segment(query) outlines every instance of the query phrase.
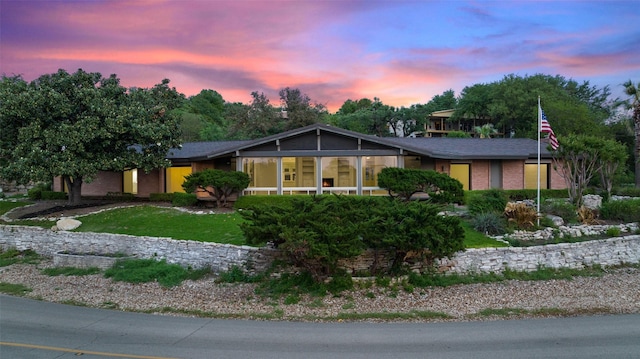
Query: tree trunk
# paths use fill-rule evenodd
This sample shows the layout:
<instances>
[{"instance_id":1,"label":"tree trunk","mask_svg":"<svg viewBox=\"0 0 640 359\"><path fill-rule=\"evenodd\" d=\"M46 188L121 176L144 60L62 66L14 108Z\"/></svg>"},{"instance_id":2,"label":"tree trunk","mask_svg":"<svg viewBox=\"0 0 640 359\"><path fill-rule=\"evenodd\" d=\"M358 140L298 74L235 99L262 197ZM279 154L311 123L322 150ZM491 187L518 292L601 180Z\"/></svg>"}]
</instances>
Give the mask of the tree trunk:
<instances>
[{"instance_id":1,"label":"tree trunk","mask_svg":"<svg viewBox=\"0 0 640 359\"><path fill-rule=\"evenodd\" d=\"M83 181L81 175L80 177L76 177L72 179L68 176L64 176L64 180L69 190L68 197L68 204L72 205L76 205L81 203L81 190Z\"/></svg>"}]
</instances>

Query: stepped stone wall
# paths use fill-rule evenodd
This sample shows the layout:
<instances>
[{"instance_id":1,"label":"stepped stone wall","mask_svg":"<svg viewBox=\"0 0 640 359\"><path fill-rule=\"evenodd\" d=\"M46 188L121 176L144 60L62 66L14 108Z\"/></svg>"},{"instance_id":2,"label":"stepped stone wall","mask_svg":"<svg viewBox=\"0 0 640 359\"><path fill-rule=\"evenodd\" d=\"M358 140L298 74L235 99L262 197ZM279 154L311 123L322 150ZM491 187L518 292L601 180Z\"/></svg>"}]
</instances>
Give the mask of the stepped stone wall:
<instances>
[{"instance_id":1,"label":"stepped stone wall","mask_svg":"<svg viewBox=\"0 0 640 359\"><path fill-rule=\"evenodd\" d=\"M249 272L265 270L271 263L276 251L268 248L259 248L193 241L177 240L167 238L147 237L101 233L56 231L37 227L25 226L0 225L0 248L4 249L13 248L20 250L30 249L44 256L52 257L59 252L95 254L122 254L145 259L150 258L165 259L169 263L176 263L186 267L199 268L209 267L215 272L225 271L235 266L249 269Z\"/></svg>"},{"instance_id":2,"label":"stepped stone wall","mask_svg":"<svg viewBox=\"0 0 640 359\"><path fill-rule=\"evenodd\" d=\"M250 272L259 272L267 268L278 254L278 251L267 247L259 248L152 237L145 237L100 233L88 233L59 231L27 226L0 225L0 247L4 250L11 248L22 250L31 249L44 256L52 257L57 253L123 254L144 258L166 259L170 263L176 263L194 268L210 267L214 272L226 271L234 266L246 267ZM565 243L541 246L470 249L457 253L454 258L437 261L441 270L454 273L477 272L501 272L508 268L519 271L533 271L541 266L552 268L582 268L586 266L599 265L605 266L640 262L640 235L628 235L628 236L574 243ZM368 271L373 262L377 265L388 265L390 258L383 255L374 260L373 256L382 254L367 251L360 257L344 265L353 273Z\"/></svg>"}]
</instances>

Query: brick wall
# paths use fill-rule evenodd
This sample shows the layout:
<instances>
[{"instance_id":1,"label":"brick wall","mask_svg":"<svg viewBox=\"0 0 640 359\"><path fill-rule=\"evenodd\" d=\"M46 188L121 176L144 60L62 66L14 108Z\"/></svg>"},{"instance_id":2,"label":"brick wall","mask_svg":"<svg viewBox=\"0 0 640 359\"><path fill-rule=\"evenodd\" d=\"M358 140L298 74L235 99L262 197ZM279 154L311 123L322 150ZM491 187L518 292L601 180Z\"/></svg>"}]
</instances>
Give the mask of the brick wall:
<instances>
[{"instance_id":1,"label":"brick wall","mask_svg":"<svg viewBox=\"0 0 640 359\"><path fill-rule=\"evenodd\" d=\"M503 163L503 189L507 190L514 189L522 189L524 185L524 161L520 160L504 160Z\"/></svg>"},{"instance_id":2,"label":"brick wall","mask_svg":"<svg viewBox=\"0 0 640 359\"><path fill-rule=\"evenodd\" d=\"M484 190L490 188L490 161L486 160L474 160L471 165L471 175L472 179L471 186L471 190Z\"/></svg>"},{"instance_id":3,"label":"brick wall","mask_svg":"<svg viewBox=\"0 0 640 359\"><path fill-rule=\"evenodd\" d=\"M160 172L164 172L164 169L155 169L150 172L147 175L143 170L139 169L138 172L138 190L137 197L148 197L152 193L164 193L164 180L161 180Z\"/></svg>"},{"instance_id":4,"label":"brick wall","mask_svg":"<svg viewBox=\"0 0 640 359\"><path fill-rule=\"evenodd\" d=\"M94 180L90 183L86 182L82 184L82 196L102 196L110 192L123 192L122 184L123 186L123 176L121 172L100 171Z\"/></svg>"}]
</instances>

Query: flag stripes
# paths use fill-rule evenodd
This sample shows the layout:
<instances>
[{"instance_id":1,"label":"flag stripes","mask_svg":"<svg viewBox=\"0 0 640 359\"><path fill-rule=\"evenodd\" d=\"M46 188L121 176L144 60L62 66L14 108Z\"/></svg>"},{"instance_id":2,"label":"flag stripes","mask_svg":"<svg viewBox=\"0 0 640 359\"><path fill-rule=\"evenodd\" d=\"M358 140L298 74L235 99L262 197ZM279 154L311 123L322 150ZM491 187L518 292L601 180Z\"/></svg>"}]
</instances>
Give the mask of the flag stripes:
<instances>
[{"instance_id":1,"label":"flag stripes","mask_svg":"<svg viewBox=\"0 0 640 359\"><path fill-rule=\"evenodd\" d=\"M557 150L559 146L556 136L549 123L544 112L540 107L539 109L541 116L540 132L546 133L550 134L548 136L550 145L553 150Z\"/></svg>"}]
</instances>

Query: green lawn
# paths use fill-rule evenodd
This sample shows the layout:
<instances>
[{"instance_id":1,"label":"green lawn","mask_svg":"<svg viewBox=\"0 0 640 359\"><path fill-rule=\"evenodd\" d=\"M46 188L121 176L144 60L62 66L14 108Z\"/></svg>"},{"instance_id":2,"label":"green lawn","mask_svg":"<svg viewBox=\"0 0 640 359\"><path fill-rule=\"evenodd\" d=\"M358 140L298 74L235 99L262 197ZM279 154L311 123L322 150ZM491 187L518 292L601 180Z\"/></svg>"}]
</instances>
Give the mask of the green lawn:
<instances>
[{"instance_id":1,"label":"green lawn","mask_svg":"<svg viewBox=\"0 0 640 359\"><path fill-rule=\"evenodd\" d=\"M168 237L175 239L190 240L240 245L245 244L244 237L239 225L243 221L239 214L235 213L221 214L192 214L183 212L176 209L147 206L137 206L133 207L116 209L86 216L79 218L83 225L75 231L88 232L126 234L140 236Z\"/></svg>"},{"instance_id":2,"label":"green lawn","mask_svg":"<svg viewBox=\"0 0 640 359\"><path fill-rule=\"evenodd\" d=\"M475 230L472 227L469 223L463 220L461 223L464 229L465 233L465 237L464 242L465 248L475 248L498 247L507 247L508 244L494 240Z\"/></svg>"},{"instance_id":3,"label":"green lawn","mask_svg":"<svg viewBox=\"0 0 640 359\"><path fill-rule=\"evenodd\" d=\"M245 244L244 236L238 225L244 221L238 213L218 214L205 214L201 215L186 213L173 208L158 207L142 205L140 206L110 210L78 218L84 224L75 231L82 232L115 233L142 236L167 237L175 239L190 240L241 245ZM467 222L461 221L465 232L465 238L464 243L466 248L502 247L507 245L487 237L483 234L473 230ZM0 215L13 208L30 204L27 202L16 202L0 201ZM25 221L13 221L13 224L40 226L48 229L53 223L45 221Z\"/></svg>"},{"instance_id":4,"label":"green lawn","mask_svg":"<svg viewBox=\"0 0 640 359\"><path fill-rule=\"evenodd\" d=\"M2 215L6 213L12 209L30 204L31 203L18 201L16 202L2 200L4 201L0 201L0 215Z\"/></svg>"}]
</instances>

